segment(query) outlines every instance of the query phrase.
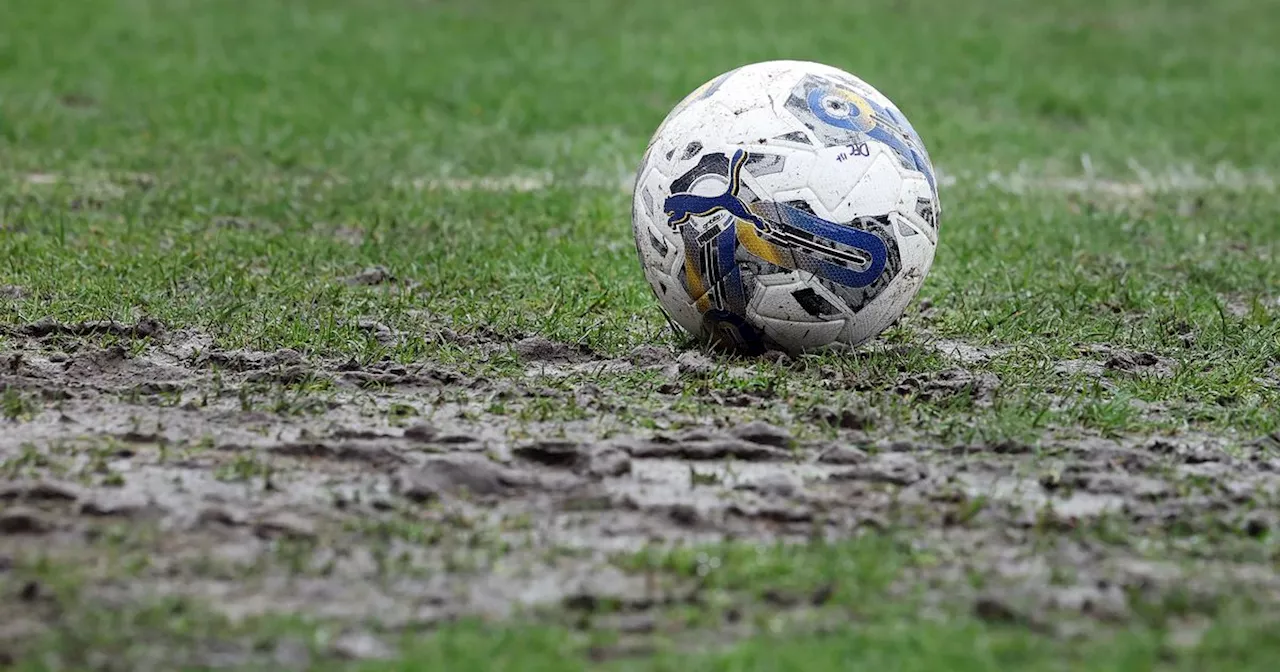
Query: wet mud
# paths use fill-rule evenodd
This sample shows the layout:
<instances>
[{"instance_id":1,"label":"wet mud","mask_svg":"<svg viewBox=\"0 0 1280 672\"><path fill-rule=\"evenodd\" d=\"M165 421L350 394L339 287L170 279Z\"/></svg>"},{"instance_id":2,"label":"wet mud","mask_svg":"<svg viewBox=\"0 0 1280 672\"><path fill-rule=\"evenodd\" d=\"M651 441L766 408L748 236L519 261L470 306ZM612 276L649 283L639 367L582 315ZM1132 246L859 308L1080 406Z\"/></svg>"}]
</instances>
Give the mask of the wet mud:
<instances>
[{"instance_id":1,"label":"wet mud","mask_svg":"<svg viewBox=\"0 0 1280 672\"><path fill-rule=\"evenodd\" d=\"M1280 585L1254 543L1280 525L1273 503L1280 476L1279 437L1263 437L1239 450L1218 436L1049 436L1036 447L1017 443L957 445L875 438L873 409L816 407L810 414L834 429L826 439L798 438L785 428L757 420L720 426L673 402L662 427L643 429L610 418L628 402L586 382L570 393L543 381L585 372L654 371L667 380L701 376L722 365L703 354L642 347L617 360L537 337L506 344L489 335L451 336L474 347L519 355L527 370L514 380L491 380L430 363L411 365L316 359L295 351L220 351L209 336L145 320L136 324L39 322L8 328L0 361L5 417L0 423L0 573L37 558L78 568L91 599L110 606L189 596L230 618L298 614L350 624L330 647L340 657L375 658L391 655L391 638L361 629L374 622L384 634L476 614L502 617L545 606L578 611L603 601L628 606L612 616L620 633L648 632L659 608L697 588L686 578L637 575L615 559L648 548L725 541L763 542L848 539L867 532L902 531L938 559L903 578L903 591L921 588L938 600L968 600L979 617L1070 635L1074 628L1132 618L1137 597L1185 591L1214 596L1233 589L1274 597ZM893 393L938 399L961 394L985 405L1002 381L966 367L999 352L946 342L954 368L901 378ZM1096 350L1058 366L1102 372L1162 371L1172 364L1149 354ZM0 616L0 649L12 656L58 622L37 609ZM547 401L577 404L586 411L569 419L521 412ZM281 668L304 668L309 658L285 641L269 653ZM705 400L729 408L765 407L785 401L750 395ZM1148 547L1155 538L1184 546L1177 562ZM814 596L778 596L772 608L787 609ZM389 282L373 268L352 282Z\"/></svg>"}]
</instances>

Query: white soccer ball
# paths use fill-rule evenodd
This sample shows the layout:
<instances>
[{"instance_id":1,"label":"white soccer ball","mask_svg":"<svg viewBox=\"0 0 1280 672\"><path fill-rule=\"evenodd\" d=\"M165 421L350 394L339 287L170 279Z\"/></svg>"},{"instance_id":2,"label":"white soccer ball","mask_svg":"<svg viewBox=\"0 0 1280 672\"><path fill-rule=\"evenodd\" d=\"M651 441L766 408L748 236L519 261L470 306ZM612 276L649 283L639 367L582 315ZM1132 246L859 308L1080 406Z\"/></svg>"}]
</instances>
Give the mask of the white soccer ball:
<instances>
[{"instance_id":1,"label":"white soccer ball","mask_svg":"<svg viewBox=\"0 0 1280 672\"><path fill-rule=\"evenodd\" d=\"M771 61L744 66L712 79L675 106L651 139L639 169L633 193L633 231L644 273L669 321L691 334L717 345L750 351L777 348L793 352L808 351L839 343L856 347L897 321L922 284L934 260L940 208L934 171L921 138L891 101L861 79L833 67L811 62Z\"/></svg>"}]
</instances>

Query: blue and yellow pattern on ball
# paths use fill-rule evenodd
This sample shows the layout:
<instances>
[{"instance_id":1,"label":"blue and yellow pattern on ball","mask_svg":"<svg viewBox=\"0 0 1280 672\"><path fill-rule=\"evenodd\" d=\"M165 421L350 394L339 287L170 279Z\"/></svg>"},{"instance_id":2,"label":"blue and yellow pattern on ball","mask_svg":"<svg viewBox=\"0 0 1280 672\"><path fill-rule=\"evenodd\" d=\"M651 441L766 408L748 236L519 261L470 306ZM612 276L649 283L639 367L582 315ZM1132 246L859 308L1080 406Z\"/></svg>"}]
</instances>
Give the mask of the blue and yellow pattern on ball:
<instances>
[{"instance_id":1,"label":"blue and yellow pattern on ball","mask_svg":"<svg viewBox=\"0 0 1280 672\"><path fill-rule=\"evenodd\" d=\"M830 88L816 88L810 91L807 97L808 108L821 121L835 127L866 134L876 127L875 111L870 103L862 96L842 88L832 87Z\"/></svg>"}]
</instances>

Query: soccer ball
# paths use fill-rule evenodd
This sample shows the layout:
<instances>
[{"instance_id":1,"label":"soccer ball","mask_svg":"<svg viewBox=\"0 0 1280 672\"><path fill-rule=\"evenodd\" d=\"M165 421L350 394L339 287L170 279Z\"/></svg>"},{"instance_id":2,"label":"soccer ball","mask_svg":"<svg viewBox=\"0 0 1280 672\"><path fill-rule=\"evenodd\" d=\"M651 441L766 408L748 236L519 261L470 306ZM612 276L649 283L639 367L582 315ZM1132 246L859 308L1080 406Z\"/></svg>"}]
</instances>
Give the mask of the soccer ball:
<instances>
[{"instance_id":1,"label":"soccer ball","mask_svg":"<svg viewBox=\"0 0 1280 672\"><path fill-rule=\"evenodd\" d=\"M651 139L635 179L632 215L633 232L644 273L669 321L698 338L730 349L758 352L772 347L798 353L840 344L857 347L898 320L923 283L935 256L940 208L934 171L920 136L891 101L864 81L842 70L813 62L769 61L745 66L718 76L691 93L671 111Z\"/></svg>"}]
</instances>

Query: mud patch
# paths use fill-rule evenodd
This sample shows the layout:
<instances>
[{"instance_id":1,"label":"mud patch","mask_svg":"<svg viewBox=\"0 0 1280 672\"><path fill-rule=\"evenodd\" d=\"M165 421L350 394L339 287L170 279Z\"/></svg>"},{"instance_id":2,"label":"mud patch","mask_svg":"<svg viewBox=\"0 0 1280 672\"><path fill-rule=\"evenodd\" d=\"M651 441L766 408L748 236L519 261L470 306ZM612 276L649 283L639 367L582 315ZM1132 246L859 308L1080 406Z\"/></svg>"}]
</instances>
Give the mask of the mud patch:
<instances>
[{"instance_id":1,"label":"mud patch","mask_svg":"<svg viewBox=\"0 0 1280 672\"><path fill-rule=\"evenodd\" d=\"M518 492L539 487L538 481L526 473L502 467L480 456L458 456L428 459L422 466L400 471L394 482L394 492L418 503L434 501L451 496L497 497L512 496Z\"/></svg>"},{"instance_id":2,"label":"mud patch","mask_svg":"<svg viewBox=\"0 0 1280 672\"><path fill-rule=\"evenodd\" d=\"M955 368L930 374L909 376L903 379L895 386L894 391L903 396L909 396L922 401L935 401L957 396L963 396L979 404L990 404L1000 385L1000 380L995 374L984 372L975 373L965 369Z\"/></svg>"},{"instance_id":3,"label":"mud patch","mask_svg":"<svg viewBox=\"0 0 1280 672\"><path fill-rule=\"evenodd\" d=\"M1140 352L1114 348L1102 345L1089 345L1078 348L1079 353L1087 357L1062 361L1055 365L1055 371L1061 374L1070 375L1080 374L1095 378L1104 378L1107 374L1149 376L1159 378L1167 378L1173 376L1178 365L1176 361L1150 352Z\"/></svg>"},{"instance_id":4,"label":"mud patch","mask_svg":"<svg viewBox=\"0 0 1280 672\"><path fill-rule=\"evenodd\" d=\"M68 564L89 575L85 604L131 605L158 599L195 599L230 618L303 613L332 622L350 641L329 644L322 655L382 659L394 648L379 628L418 627L471 614L506 616L537 608L580 609L589 604L623 604L641 634L669 601L691 588L670 576L656 589L651 578L620 569L619 559L648 548L719 542L842 540L861 534L901 533L942 560L906 579L940 594L968 596L981 619L1054 625L1058 614L1124 620L1130 609L1100 582L1158 592L1188 578L1185 568L1145 566L1144 545L1164 539L1226 534L1255 544L1277 527L1265 514L1280 489L1280 461L1262 439L1246 453L1213 436L1103 438L1050 434L1034 446L1012 441L951 446L913 440L860 399L805 410L832 432L817 439L782 420L787 401L758 393L747 408L726 403L713 388L700 397L645 391L659 405L648 430L617 420L630 401L603 387L554 388L545 371L609 364L703 385L709 374L735 382L755 376L754 364L713 360L702 353L640 348L617 360L536 336L508 344L495 334L452 335L485 352L509 351L543 374L484 380L430 362L361 364L283 351L220 350L206 334L157 326L93 322L76 325L41 323L12 328L15 345L0 355L0 384L21 391L29 407L0 432L0 558ZM1002 385L995 374L954 368L899 378L893 389L906 400L964 399L990 404ZM1089 350L1100 375L1138 375L1170 364L1156 354ZM1209 554L1195 570L1267 587L1270 574L1244 571L1236 560ZM55 620L38 615L0 617L0 628L51 627ZM778 591L768 609L792 608L810 601ZM304 666L304 654L281 643L280 658ZM986 592L964 593L969 576L983 577Z\"/></svg>"},{"instance_id":5,"label":"mud patch","mask_svg":"<svg viewBox=\"0 0 1280 672\"><path fill-rule=\"evenodd\" d=\"M579 362L591 359L592 355L588 349L563 343L555 342L540 336L534 336L518 341L515 346L515 350L524 360L532 362Z\"/></svg>"},{"instance_id":6,"label":"mud patch","mask_svg":"<svg viewBox=\"0 0 1280 672\"><path fill-rule=\"evenodd\" d=\"M373 266L365 269L353 275L347 277L343 279L344 284L355 286L375 286L395 282L396 279L389 269L381 266Z\"/></svg>"},{"instance_id":7,"label":"mud patch","mask_svg":"<svg viewBox=\"0 0 1280 672\"><path fill-rule=\"evenodd\" d=\"M984 363L1012 352L1012 348L992 346L987 347L977 346L960 341L944 339L931 339L927 341L927 345L941 354L963 365L970 366Z\"/></svg>"},{"instance_id":8,"label":"mud patch","mask_svg":"<svg viewBox=\"0 0 1280 672\"><path fill-rule=\"evenodd\" d=\"M58 335L82 337L108 335L126 338L139 338L155 336L163 333L165 327L159 322L150 318L144 318L135 323L126 324L108 320L89 321L76 323L61 323L50 318L46 318L38 321L15 327L1 327L6 333L36 338Z\"/></svg>"},{"instance_id":9,"label":"mud patch","mask_svg":"<svg viewBox=\"0 0 1280 672\"><path fill-rule=\"evenodd\" d=\"M577 375L604 375L624 373L635 369L639 366L656 367L652 362L662 361L663 355L659 349L639 349L633 352L630 357L609 359L602 358L585 346L558 342L539 336L533 336L517 341L512 349L527 365L525 376L532 378L542 377L561 378Z\"/></svg>"}]
</instances>

